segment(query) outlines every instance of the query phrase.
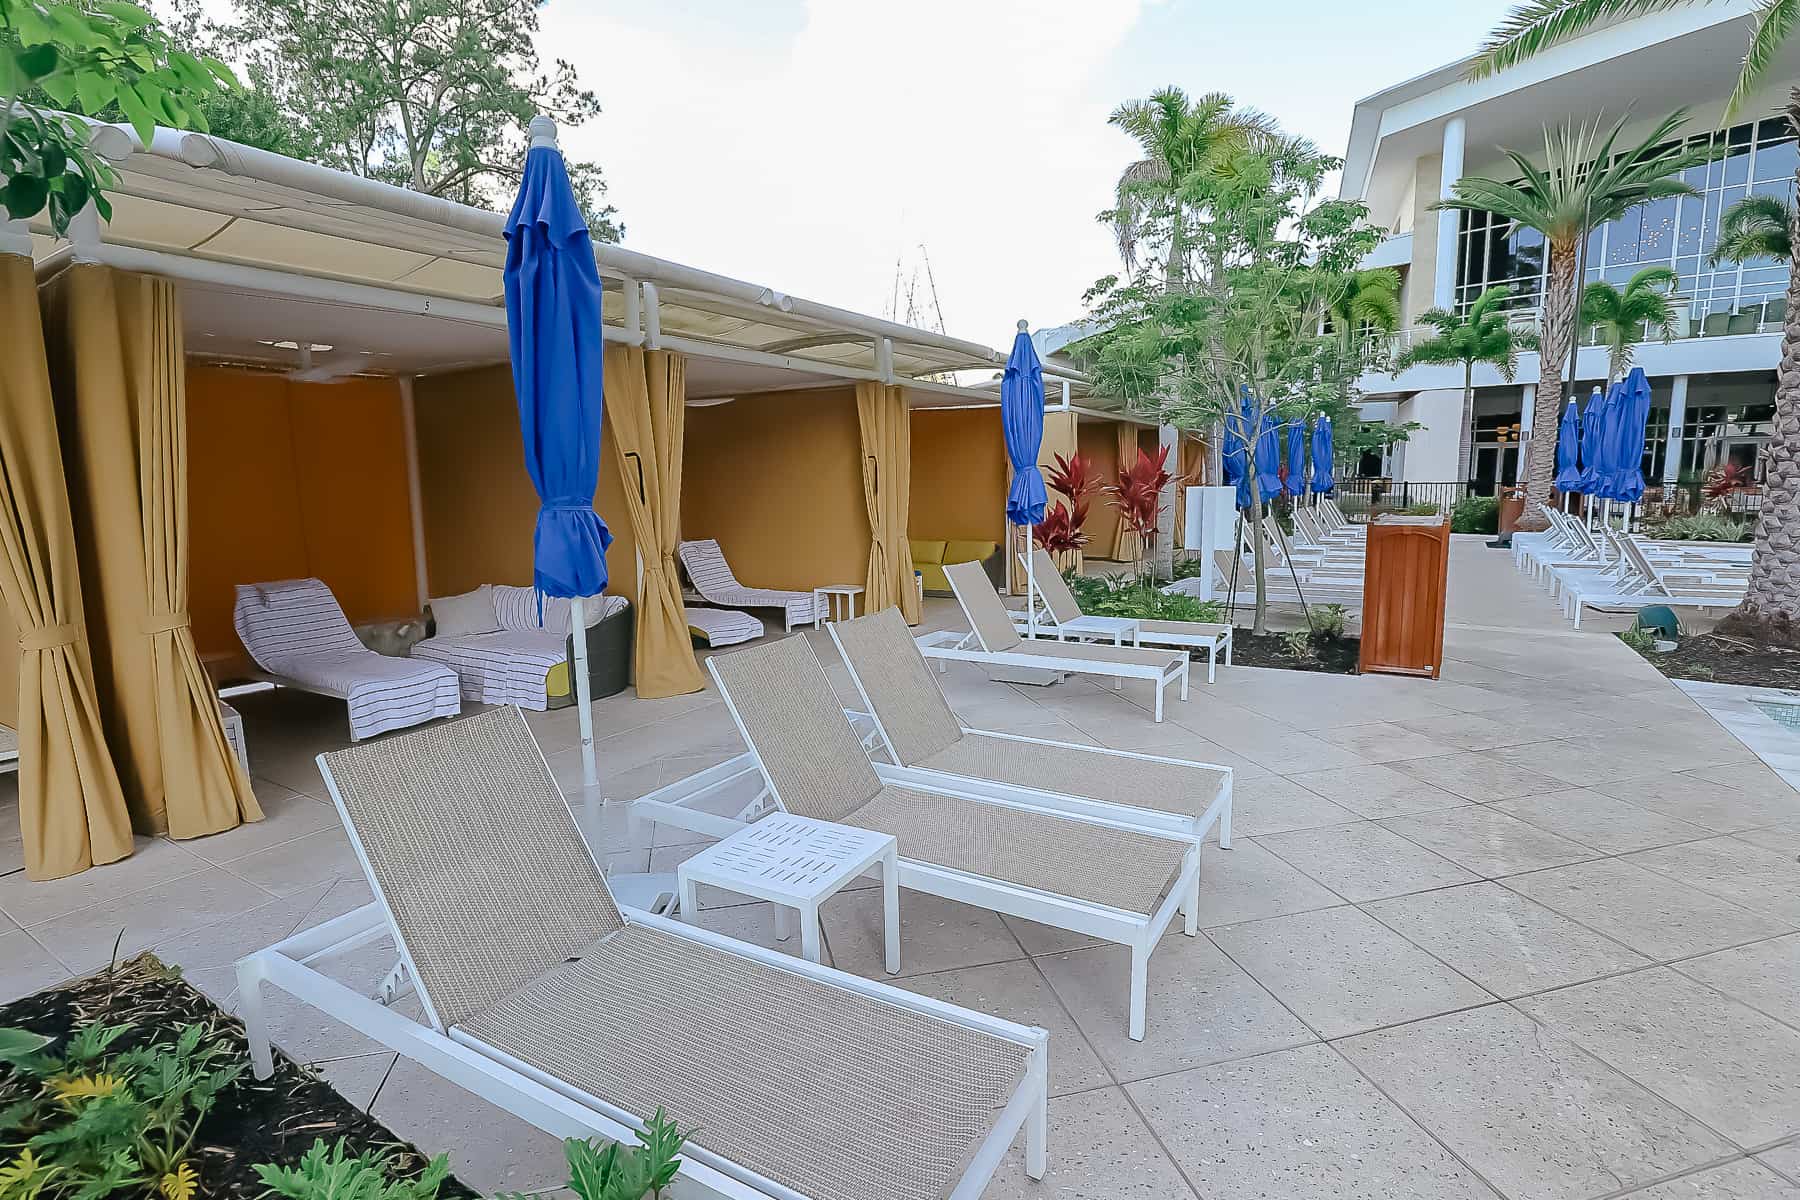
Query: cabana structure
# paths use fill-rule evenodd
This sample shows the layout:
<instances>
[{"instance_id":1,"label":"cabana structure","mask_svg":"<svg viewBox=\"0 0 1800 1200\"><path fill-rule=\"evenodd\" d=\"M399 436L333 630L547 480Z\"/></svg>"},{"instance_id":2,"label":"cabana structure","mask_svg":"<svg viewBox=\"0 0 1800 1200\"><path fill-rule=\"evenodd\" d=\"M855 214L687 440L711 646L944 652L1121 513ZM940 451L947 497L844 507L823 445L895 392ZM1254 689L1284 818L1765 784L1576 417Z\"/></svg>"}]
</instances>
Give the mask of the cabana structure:
<instances>
[{"instance_id":1,"label":"cabana structure","mask_svg":"<svg viewBox=\"0 0 1800 1200\"><path fill-rule=\"evenodd\" d=\"M355 626L416 619L426 601L491 583L528 583L536 498L524 473L503 306L503 216L198 134L160 129L146 146L126 127L95 124L92 144L116 169L111 222L83 212L64 240L16 222L0 226L0 255L30 255L51 343L66 312L45 300L78 274L163 281L157 317L182 396L179 418L186 442L185 609L198 657L215 683L246 667L230 618L235 585L307 577L325 581ZM916 618L911 536L1001 541L1005 471L993 382L1005 357L989 346L897 324L619 247L598 246L607 348L606 443L596 505L615 534L611 590L637 604L635 676L640 695L671 695L703 686L691 652L673 553L680 539L716 538L746 586L806 590L829 584L861 584L864 612L897 603ZM1067 423L1070 450L1078 414L1104 419L1110 409L1079 373L1054 362L1046 372L1050 426ZM0 723L17 726L18 638L0 614Z\"/></svg>"}]
</instances>

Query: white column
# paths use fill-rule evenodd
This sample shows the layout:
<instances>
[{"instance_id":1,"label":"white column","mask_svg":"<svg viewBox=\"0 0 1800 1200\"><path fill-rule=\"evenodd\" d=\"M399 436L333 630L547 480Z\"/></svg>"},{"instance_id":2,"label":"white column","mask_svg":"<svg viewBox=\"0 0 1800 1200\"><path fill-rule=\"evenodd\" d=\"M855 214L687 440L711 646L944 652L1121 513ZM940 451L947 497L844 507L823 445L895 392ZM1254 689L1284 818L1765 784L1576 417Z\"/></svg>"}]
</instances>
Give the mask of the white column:
<instances>
[{"instance_id":1,"label":"white column","mask_svg":"<svg viewBox=\"0 0 1800 1200\"><path fill-rule=\"evenodd\" d=\"M1522 385L1520 428L1520 439L1523 443L1532 436L1534 425L1536 393L1536 385Z\"/></svg>"},{"instance_id":2,"label":"white column","mask_svg":"<svg viewBox=\"0 0 1800 1200\"><path fill-rule=\"evenodd\" d=\"M1448 309L1454 307L1460 212L1446 209L1438 213L1438 221L1433 302L1436 307ZM1466 121L1458 115L1447 122L1443 134L1439 199L1450 199L1454 193L1454 185L1463 176L1466 138Z\"/></svg>"},{"instance_id":3,"label":"white column","mask_svg":"<svg viewBox=\"0 0 1800 1200\"><path fill-rule=\"evenodd\" d=\"M1672 485L1677 482L1680 472L1682 441L1681 430L1685 423L1689 378L1686 374L1673 377L1668 429L1669 433L1665 448L1662 476L1664 485Z\"/></svg>"},{"instance_id":4,"label":"white column","mask_svg":"<svg viewBox=\"0 0 1800 1200\"><path fill-rule=\"evenodd\" d=\"M1159 447L1168 453L1167 470L1173 478L1159 497L1159 508L1153 562L1159 575L1172 575L1174 543L1175 505L1181 502L1180 491L1173 480L1181 475L1181 450L1179 430L1172 425L1163 424L1158 427Z\"/></svg>"}]
</instances>

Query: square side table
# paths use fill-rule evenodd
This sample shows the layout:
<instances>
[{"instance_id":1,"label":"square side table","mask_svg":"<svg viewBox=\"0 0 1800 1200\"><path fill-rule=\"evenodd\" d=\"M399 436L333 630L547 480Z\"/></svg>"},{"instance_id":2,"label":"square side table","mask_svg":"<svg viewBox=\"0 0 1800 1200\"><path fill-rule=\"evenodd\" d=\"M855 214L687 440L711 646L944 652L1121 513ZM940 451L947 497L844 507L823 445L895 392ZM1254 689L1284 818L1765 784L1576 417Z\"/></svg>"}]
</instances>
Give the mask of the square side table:
<instances>
[{"instance_id":1,"label":"square side table","mask_svg":"<svg viewBox=\"0 0 1800 1200\"><path fill-rule=\"evenodd\" d=\"M885 966L889 974L897 973L900 967L897 844L893 836L784 813L775 813L737 832L681 863L677 870L683 920L694 921L698 914L697 887L702 883L776 904L778 939L786 940L785 907L795 909L800 917L803 955L812 962L820 962L820 905L868 868L881 865L884 892Z\"/></svg>"}]
</instances>

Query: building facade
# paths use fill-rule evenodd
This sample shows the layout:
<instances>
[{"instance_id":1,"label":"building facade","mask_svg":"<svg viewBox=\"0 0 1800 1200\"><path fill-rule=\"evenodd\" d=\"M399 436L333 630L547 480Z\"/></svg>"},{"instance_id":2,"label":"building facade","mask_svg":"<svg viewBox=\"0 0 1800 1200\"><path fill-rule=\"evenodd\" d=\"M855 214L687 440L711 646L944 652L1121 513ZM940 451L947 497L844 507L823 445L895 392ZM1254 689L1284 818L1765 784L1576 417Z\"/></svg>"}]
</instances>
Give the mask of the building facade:
<instances>
[{"instance_id":1,"label":"building facade","mask_svg":"<svg viewBox=\"0 0 1800 1200\"><path fill-rule=\"evenodd\" d=\"M1541 162L1545 127L1567 122L1627 123L1620 145L1636 144L1663 115L1682 107L1691 113L1682 136L1717 147L1715 160L1686 173L1698 196L1661 200L1595 229L1588 241L1584 282L1605 281L1621 287L1646 266L1668 266L1678 275L1676 338L1639 344L1635 360L1651 378L1654 398L1644 468L1647 481L1672 485L1732 461L1758 473L1769 432L1789 269L1777 261L1712 264L1722 214L1747 195L1764 194L1792 202L1800 147L1784 114L1787 81L1800 76L1800 46L1790 47L1766 77L1775 82L1727 121L1723 113L1742 59L1750 0L1726 0L1621 21L1484 80L1469 80L1467 62L1456 62L1368 97L1356 106L1340 195L1363 201L1389 236L1364 265L1394 267L1402 273L1404 324L1396 348L1419 336L1418 316L1430 307L1468 307L1488 286L1509 285L1518 323L1532 325L1547 280L1543 237L1492 215L1433 209L1465 174L1507 179L1512 172L1503 147ZM1511 382L1489 367L1477 368L1469 461L1461 462L1464 410L1461 367L1425 366L1363 378L1366 415L1421 426L1384 461L1364 463L1364 469L1414 483L1468 483L1484 495L1517 477L1541 363L1528 352ZM1582 330L1575 393L1585 397L1605 381L1610 364L1594 330ZM1567 363L1547 367L1566 376Z\"/></svg>"}]
</instances>

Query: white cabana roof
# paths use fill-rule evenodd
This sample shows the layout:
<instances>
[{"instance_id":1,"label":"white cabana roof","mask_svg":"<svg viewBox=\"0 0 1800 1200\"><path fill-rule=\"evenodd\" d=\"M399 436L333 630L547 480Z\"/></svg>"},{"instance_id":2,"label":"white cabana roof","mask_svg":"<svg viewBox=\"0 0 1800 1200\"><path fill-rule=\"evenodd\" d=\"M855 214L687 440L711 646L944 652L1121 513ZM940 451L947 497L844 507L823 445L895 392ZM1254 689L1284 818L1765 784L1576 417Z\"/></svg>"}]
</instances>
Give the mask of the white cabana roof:
<instances>
[{"instance_id":1,"label":"white cabana roof","mask_svg":"<svg viewBox=\"0 0 1800 1200\"><path fill-rule=\"evenodd\" d=\"M117 171L111 223L77 224L66 242L50 238L48 226L32 226L34 256L46 270L69 258L92 259L181 279L190 315L190 352L214 359L293 367L297 341L332 347L320 356L344 369L375 373L422 373L506 360L502 215L196 133L159 129L146 147L128 127L94 124L93 146ZM610 245L597 246L608 338L675 349L710 362L690 364L690 389L702 396L872 378L907 384L917 405L989 403L1006 354L987 346L790 296L773 289ZM1086 379L1057 365L1047 372L1048 402L1097 406ZM378 328L382 346L358 346ZM259 298L250 308L233 300L246 295Z\"/></svg>"}]
</instances>

